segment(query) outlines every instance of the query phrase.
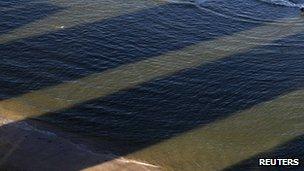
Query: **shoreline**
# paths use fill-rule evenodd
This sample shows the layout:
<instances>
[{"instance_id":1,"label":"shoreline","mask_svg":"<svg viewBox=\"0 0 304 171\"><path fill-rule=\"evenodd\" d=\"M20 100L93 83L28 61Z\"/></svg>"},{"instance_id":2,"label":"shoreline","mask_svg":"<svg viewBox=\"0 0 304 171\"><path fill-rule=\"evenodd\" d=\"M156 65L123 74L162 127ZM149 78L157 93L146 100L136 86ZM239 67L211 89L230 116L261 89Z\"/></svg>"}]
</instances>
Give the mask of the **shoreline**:
<instances>
[{"instance_id":1,"label":"shoreline","mask_svg":"<svg viewBox=\"0 0 304 171\"><path fill-rule=\"evenodd\" d=\"M121 148L114 143L100 140L97 142L89 138L63 131L51 125L30 119L23 121L15 122L11 120L0 117L0 123L1 127L0 132L0 170L24 170L30 170L28 171L37 170L63 170L67 171L84 170L144 170L160 170L160 167L146 163L121 157L114 154L113 149Z\"/></svg>"}]
</instances>

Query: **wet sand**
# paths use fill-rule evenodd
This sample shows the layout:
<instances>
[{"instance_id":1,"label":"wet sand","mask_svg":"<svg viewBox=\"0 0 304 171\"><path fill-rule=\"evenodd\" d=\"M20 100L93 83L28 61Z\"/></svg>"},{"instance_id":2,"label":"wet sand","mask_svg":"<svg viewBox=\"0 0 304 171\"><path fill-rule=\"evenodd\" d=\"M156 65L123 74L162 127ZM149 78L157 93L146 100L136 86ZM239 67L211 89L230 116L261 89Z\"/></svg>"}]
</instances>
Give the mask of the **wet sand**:
<instances>
[{"instance_id":1,"label":"wet sand","mask_svg":"<svg viewBox=\"0 0 304 171\"><path fill-rule=\"evenodd\" d=\"M67 133L36 121L30 120L17 122L13 122L2 118L0 121L1 123L0 136L0 170L21 171L34 171L42 170L46 171L61 170L69 171L82 170L141 170L160 170L160 168L155 166L115 156L111 151L115 146L106 141L102 142L98 141L98 145L93 141L75 134ZM98 146L99 150L95 150L92 146Z\"/></svg>"}]
</instances>

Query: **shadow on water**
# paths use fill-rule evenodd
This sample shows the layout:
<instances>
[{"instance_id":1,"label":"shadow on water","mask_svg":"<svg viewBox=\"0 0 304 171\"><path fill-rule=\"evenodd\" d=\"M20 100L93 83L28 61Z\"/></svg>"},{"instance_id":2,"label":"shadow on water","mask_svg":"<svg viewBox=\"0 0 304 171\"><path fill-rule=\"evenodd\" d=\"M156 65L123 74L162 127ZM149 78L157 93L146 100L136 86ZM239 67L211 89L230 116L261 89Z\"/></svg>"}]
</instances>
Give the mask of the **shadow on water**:
<instances>
[{"instance_id":1,"label":"shadow on water","mask_svg":"<svg viewBox=\"0 0 304 171\"><path fill-rule=\"evenodd\" d=\"M276 42L272 44L254 49L247 53L234 55L194 69L176 74L170 77L153 81L130 90L119 92L110 96L79 105L72 108L40 116L37 120L46 120L70 131L99 137L110 142L119 142L105 147L118 155L125 155L139 150L161 141L185 132L199 126L205 125L256 105L274 99L279 96L303 88L304 75L302 63L304 50L296 45L298 40L302 39L304 35L300 34ZM289 158L293 156L297 157L302 156L301 148L296 148L303 146L303 138L301 137L279 148L272 153L264 154L269 158L289 156ZM80 158L83 163L72 164L78 156L73 158L65 157L61 160L66 160L66 167L72 170L77 170L99 164L112 158L100 160L88 158ZM233 166L232 169L251 168L257 160L254 156L252 159ZM13 123L2 127L1 131L9 130L19 123ZM46 155L42 149L32 152L37 156ZM286 44L295 46L276 46L279 44ZM280 50L280 57L276 54ZM121 148L114 148L122 144ZM287 152L295 152L293 155ZM25 153L19 152L20 156Z\"/></svg>"},{"instance_id":2,"label":"shadow on water","mask_svg":"<svg viewBox=\"0 0 304 171\"><path fill-rule=\"evenodd\" d=\"M235 112L249 108L255 105L275 98L280 95L303 88L304 78L302 65L304 50L295 44L296 42L287 42L291 40L299 40L303 38L302 34L254 49L248 53L234 55L200 67L179 73L164 79L155 80L130 90L119 92L101 99L97 99L68 109L44 115L36 119L53 123L68 130L105 138L115 141L122 142L128 141L135 144L116 153L120 155L124 155L195 128L229 116ZM31 91L58 84L64 81L72 80L111 68L149 58L201 42L246 30L264 24L241 21L219 16L199 9L191 5L174 5L170 4L110 19L28 39L0 46L0 50L3 55L0 70L0 80L1 99L10 98ZM77 170L98 164L104 161L74 162L71 157L65 159L75 163L73 170ZM272 15L268 10L259 14L269 18L276 19L284 16ZM1 127L2 132L13 128L16 123L12 123ZM295 46L276 46L285 43L293 43ZM37 149L37 155L41 152Z\"/></svg>"},{"instance_id":3,"label":"shadow on water","mask_svg":"<svg viewBox=\"0 0 304 171\"><path fill-rule=\"evenodd\" d=\"M280 96L296 90L302 89L304 85L304 75L302 63L304 50L296 45L298 40L302 39L304 35L300 34L252 50L247 53L234 55L200 67L178 73L165 79L160 79L143 84L135 88L113 94L106 97L88 102L72 108L39 117L40 119L44 119L75 131L97 136L103 135L118 140L133 142L144 142L145 145L155 143L192 129L212 122L219 119L227 117L232 114L249 108L260 103L272 100ZM289 46L277 46L287 44Z\"/></svg>"},{"instance_id":4,"label":"shadow on water","mask_svg":"<svg viewBox=\"0 0 304 171\"><path fill-rule=\"evenodd\" d=\"M42 170L57 170L74 171L79 170L99 164L108 161L115 159L116 158L105 150L102 155L95 154L87 150L72 142L70 137L68 141L67 139L57 138L58 135L46 132L40 132L43 130L48 130L43 127L34 124L27 120L26 121L16 122L1 126L0 131L0 170L20 171L21 170L27 171ZM112 146L110 143L103 143L102 149L111 150ZM27 123L31 123L31 127L28 127ZM38 131L34 129L40 129Z\"/></svg>"},{"instance_id":5,"label":"shadow on water","mask_svg":"<svg viewBox=\"0 0 304 171\"><path fill-rule=\"evenodd\" d=\"M62 10L61 8L44 2L34 2L31 0L11 0L9 1L5 0L1 0L0 3L0 35L10 32L10 31L40 19L46 18L47 17Z\"/></svg>"},{"instance_id":6,"label":"shadow on water","mask_svg":"<svg viewBox=\"0 0 304 171\"><path fill-rule=\"evenodd\" d=\"M248 170L253 170L257 169L266 171L273 170L277 171L281 170L283 171L288 169L289 170L303 170L303 163L301 163L304 159L304 148L303 144L304 140L304 136L300 136L287 143L280 145L280 146L273 149L269 152L266 152L253 157L250 159L241 162L235 165L225 169L225 171L229 171ZM265 167L258 166L259 162L259 159L298 159L300 160L300 165L298 166L283 166L279 167L279 166L275 167L271 166L263 166Z\"/></svg>"},{"instance_id":7,"label":"shadow on water","mask_svg":"<svg viewBox=\"0 0 304 171\"><path fill-rule=\"evenodd\" d=\"M199 9L192 5L180 5L168 4L130 14L112 18L91 24L71 28L56 32L3 45L0 45L0 49L2 56L2 62L0 68L0 77L5 79L0 80L0 89L1 99L10 98L31 91L58 84L65 81L74 80L94 73L98 73L111 68L117 67L123 64L130 63L157 56L171 51L175 51L201 42L246 30L262 25L264 22L246 22L229 18L229 16L223 17L209 11ZM279 19L286 16L294 16L296 13L292 10L282 9L283 12L279 14L271 10L273 7L259 5L253 6L247 10L254 11L260 9L260 15L264 14L264 18L271 20ZM239 9L245 8L246 3L239 1ZM270 9L263 11L268 7Z\"/></svg>"}]
</instances>

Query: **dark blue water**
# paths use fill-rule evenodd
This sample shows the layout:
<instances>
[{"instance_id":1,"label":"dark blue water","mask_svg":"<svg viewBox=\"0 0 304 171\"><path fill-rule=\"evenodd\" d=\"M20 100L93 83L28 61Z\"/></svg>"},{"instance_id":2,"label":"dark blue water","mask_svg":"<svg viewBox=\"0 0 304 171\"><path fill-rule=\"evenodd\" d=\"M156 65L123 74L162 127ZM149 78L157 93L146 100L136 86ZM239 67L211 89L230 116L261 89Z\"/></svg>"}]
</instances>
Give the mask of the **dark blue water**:
<instances>
[{"instance_id":1,"label":"dark blue water","mask_svg":"<svg viewBox=\"0 0 304 171\"><path fill-rule=\"evenodd\" d=\"M236 0L229 1L221 0L211 0L194 2L190 1L175 1L139 10L129 13L110 17L92 22L87 22L89 17L82 18L85 14L74 16L77 23L70 27L55 30L50 24L50 29L38 34L30 34L28 27L34 31L39 29L39 24L50 17L66 10L72 10L77 6L82 6L84 2L64 3L44 1L24 0L0 1L0 41L3 37L11 34L13 38L0 44L1 59L0 66L0 100L8 99L70 81L76 81L91 75L172 52L181 51L185 48L209 41L221 39L225 36L230 36L263 26L268 23L288 18L298 17L301 1L276 1ZM303 41L304 35L302 32L265 44L258 44L247 52L239 52L213 62L204 64L198 67L180 71L172 75L147 82L126 90L119 91L105 97L98 98L57 111L50 111L35 119L56 125L68 131L120 142L139 143L131 150L148 146L179 135L189 131L231 116L238 112L245 110L278 97L303 88L304 78L304 69L303 65L304 55ZM85 3L93 14L98 14L103 7L90 6L90 1ZM29 36L20 36L27 30ZM119 4L113 4L113 9L119 7Z\"/></svg>"}]
</instances>

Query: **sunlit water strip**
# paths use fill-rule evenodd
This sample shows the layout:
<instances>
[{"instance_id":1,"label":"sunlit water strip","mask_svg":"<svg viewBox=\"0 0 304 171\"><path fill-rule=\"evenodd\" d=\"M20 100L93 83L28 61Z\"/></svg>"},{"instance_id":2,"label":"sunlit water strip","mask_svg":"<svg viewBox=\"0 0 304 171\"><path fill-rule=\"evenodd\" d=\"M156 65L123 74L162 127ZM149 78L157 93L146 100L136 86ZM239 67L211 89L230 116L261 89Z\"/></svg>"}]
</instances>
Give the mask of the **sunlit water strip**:
<instances>
[{"instance_id":1,"label":"sunlit water strip","mask_svg":"<svg viewBox=\"0 0 304 171\"><path fill-rule=\"evenodd\" d=\"M282 38L300 33L304 31L303 18L298 18L269 23L259 27L214 40L203 42L174 52L140 61L135 63L123 65L119 67L100 73L94 74L81 79L25 94L15 98L4 100L0 102L0 114L15 120L21 120L68 108L84 102L109 95L122 90L129 89L154 79L169 76L182 70L200 66L205 63L214 61L234 54L246 52L253 48ZM192 131L180 136L148 148L133 155L153 163L154 159L146 157L155 155L159 158L167 158L165 165L179 162L179 158L174 158L175 154L180 153L175 156L183 156L187 160L192 160L197 157L201 161L206 161L206 163L196 163L205 170L221 169L262 151L267 150L281 143L289 140L297 136L304 131L301 123L297 125L299 118L295 120L288 120L284 114L270 113L266 116L263 115L262 109L249 110L249 113L258 113L252 116L246 111L235 116L203 128ZM253 135L248 131L252 128L246 126L253 124L247 122L251 121L257 125L260 124L260 132L267 131L267 135L272 134L277 136L271 140L266 138L266 134L259 134ZM186 168L190 161L178 164L180 169ZM288 131L294 131L295 133L284 136L280 136ZM255 144L250 144L252 139L261 139ZM281 121L285 119L290 125L282 125ZM248 148L245 152L241 150L243 145ZM226 148L227 143L236 143ZM200 139L191 139L191 137L203 137ZM160 164L165 160L160 160L155 163ZM219 161L218 155L223 156ZM280 129L274 129L281 125ZM238 127L244 127L241 131ZM297 112L294 117L298 117ZM274 122L270 123L273 118ZM192 157L193 154L198 156ZM226 155L222 155L223 151ZM177 138L179 142L175 141Z\"/></svg>"},{"instance_id":2,"label":"sunlit water strip","mask_svg":"<svg viewBox=\"0 0 304 171\"><path fill-rule=\"evenodd\" d=\"M135 63L123 65L119 67L100 73L93 74L78 80L60 84L60 85L39 90L10 99L4 100L0 102L0 113L5 116L18 120L20 120L68 108L87 101L109 95L122 90L132 88L146 82L150 81L154 79L168 76L185 69L197 67L205 63L229 56L233 54L245 52L252 48L281 38L299 33L304 31L303 19L300 18L291 22L285 21L270 23L260 27L238 33L218 39L204 42L174 52L140 61Z\"/></svg>"},{"instance_id":3,"label":"sunlit water strip","mask_svg":"<svg viewBox=\"0 0 304 171\"><path fill-rule=\"evenodd\" d=\"M86 1L80 0L75 0L71 1L65 0L51 0L50 2L57 6L62 7L62 10L54 14L47 17L28 24L24 26L20 27L0 36L0 44L8 43L13 41L30 37L37 36L52 32L63 29L74 27L78 25L82 25L95 22L109 18L118 16L126 14L140 10L150 8L166 3L165 1L159 0L131 0L127 1L123 0L108 0L98 1L90 0ZM45 1L48 3L50 1ZM41 1L38 2L41 3Z\"/></svg>"},{"instance_id":4,"label":"sunlit water strip","mask_svg":"<svg viewBox=\"0 0 304 171\"><path fill-rule=\"evenodd\" d=\"M221 170L263 152L269 151L273 148L283 144L299 136L303 135L304 131L304 108L303 104L304 98L304 90L299 90L280 97L274 100L257 105L247 110L238 113L228 118L188 132L179 136L167 140L144 149L128 156L129 157L139 159L165 167L165 170L201 170L208 171Z\"/></svg>"}]
</instances>

